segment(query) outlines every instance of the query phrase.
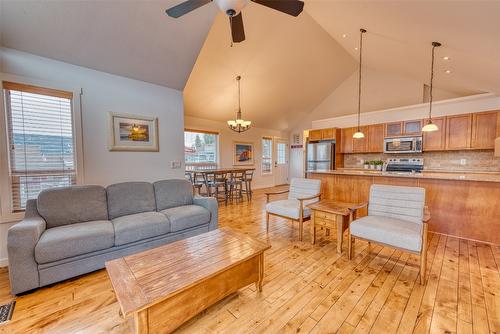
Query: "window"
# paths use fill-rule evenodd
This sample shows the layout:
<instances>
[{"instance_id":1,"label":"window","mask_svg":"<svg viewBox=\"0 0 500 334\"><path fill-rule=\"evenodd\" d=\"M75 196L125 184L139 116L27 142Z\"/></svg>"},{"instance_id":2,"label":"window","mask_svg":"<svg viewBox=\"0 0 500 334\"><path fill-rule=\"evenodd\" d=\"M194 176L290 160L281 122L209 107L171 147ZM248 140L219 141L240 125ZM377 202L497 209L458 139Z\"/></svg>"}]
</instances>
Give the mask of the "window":
<instances>
[{"instance_id":1,"label":"window","mask_svg":"<svg viewBox=\"0 0 500 334\"><path fill-rule=\"evenodd\" d=\"M285 143L277 143L277 164L286 164L286 152L287 144Z\"/></svg>"},{"instance_id":2,"label":"window","mask_svg":"<svg viewBox=\"0 0 500 334\"><path fill-rule=\"evenodd\" d=\"M262 159L261 164L262 174L272 174L272 145L273 143L272 138L268 137L264 137L263 139L262 137Z\"/></svg>"},{"instance_id":3,"label":"window","mask_svg":"<svg viewBox=\"0 0 500 334\"><path fill-rule=\"evenodd\" d=\"M217 167L218 163L218 133L198 130L190 130L186 129L184 133L185 145L185 162L187 170L195 167L201 169L205 168L208 169Z\"/></svg>"},{"instance_id":4,"label":"window","mask_svg":"<svg viewBox=\"0 0 500 334\"><path fill-rule=\"evenodd\" d=\"M76 183L76 175L73 124L72 115L72 93L49 89L7 82L3 82L9 151L9 170L12 212L24 211L27 199L36 198L40 191L55 187L68 186Z\"/></svg>"}]
</instances>

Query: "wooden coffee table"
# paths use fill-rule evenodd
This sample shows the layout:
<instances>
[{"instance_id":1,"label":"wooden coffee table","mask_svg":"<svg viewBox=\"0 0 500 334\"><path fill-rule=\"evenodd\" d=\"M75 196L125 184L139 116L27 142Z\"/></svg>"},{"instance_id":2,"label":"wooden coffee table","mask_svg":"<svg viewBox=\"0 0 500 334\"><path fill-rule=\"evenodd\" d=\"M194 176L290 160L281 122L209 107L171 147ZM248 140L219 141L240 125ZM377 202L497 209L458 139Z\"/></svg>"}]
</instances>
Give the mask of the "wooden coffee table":
<instances>
[{"instance_id":1,"label":"wooden coffee table","mask_svg":"<svg viewBox=\"0 0 500 334\"><path fill-rule=\"evenodd\" d=\"M342 253L343 235L344 231L349 227L349 224L355 214L357 209L364 207L366 203L359 204L332 200L321 200L306 206L312 210L311 215L311 240L312 244L315 244L316 238L316 229L318 226L326 228L328 235L331 228L337 230L337 252Z\"/></svg>"},{"instance_id":2,"label":"wooden coffee table","mask_svg":"<svg viewBox=\"0 0 500 334\"><path fill-rule=\"evenodd\" d=\"M226 227L176 242L153 249L107 262L106 267L121 310L122 317L134 316L136 333L169 333L194 316L216 302L250 284L255 283L258 290L262 292L262 283L264 271L264 251L272 246Z\"/></svg>"}]
</instances>

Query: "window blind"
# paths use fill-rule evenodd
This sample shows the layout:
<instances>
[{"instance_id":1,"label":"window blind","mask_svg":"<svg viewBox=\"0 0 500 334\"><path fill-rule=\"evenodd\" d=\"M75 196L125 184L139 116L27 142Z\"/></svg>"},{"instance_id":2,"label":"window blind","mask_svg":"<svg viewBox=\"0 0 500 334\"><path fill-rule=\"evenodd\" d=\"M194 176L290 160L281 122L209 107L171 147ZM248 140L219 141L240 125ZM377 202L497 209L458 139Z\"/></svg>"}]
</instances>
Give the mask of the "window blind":
<instances>
[{"instance_id":1,"label":"window blind","mask_svg":"<svg viewBox=\"0 0 500 334\"><path fill-rule=\"evenodd\" d=\"M24 210L28 199L37 197L40 191L55 187L68 186L76 183L76 176L72 111L72 93L3 82L8 128L9 158L12 211L16 212Z\"/></svg>"}]
</instances>

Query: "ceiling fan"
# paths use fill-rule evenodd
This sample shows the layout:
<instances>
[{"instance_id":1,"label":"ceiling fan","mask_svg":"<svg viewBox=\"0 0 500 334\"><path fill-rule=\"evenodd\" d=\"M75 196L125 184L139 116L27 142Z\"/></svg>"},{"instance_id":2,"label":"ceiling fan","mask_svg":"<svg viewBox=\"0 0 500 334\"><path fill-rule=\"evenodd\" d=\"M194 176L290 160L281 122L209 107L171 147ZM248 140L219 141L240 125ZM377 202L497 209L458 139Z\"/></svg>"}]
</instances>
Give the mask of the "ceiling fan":
<instances>
[{"instance_id":1,"label":"ceiling fan","mask_svg":"<svg viewBox=\"0 0 500 334\"><path fill-rule=\"evenodd\" d=\"M302 11L304 6L304 2L297 0L188 0L166 10L166 13L173 18L177 18L186 14L210 2L214 1L221 11L227 14L229 18L233 43L238 43L245 40L245 35L241 10L251 1L273 9L297 17Z\"/></svg>"}]
</instances>

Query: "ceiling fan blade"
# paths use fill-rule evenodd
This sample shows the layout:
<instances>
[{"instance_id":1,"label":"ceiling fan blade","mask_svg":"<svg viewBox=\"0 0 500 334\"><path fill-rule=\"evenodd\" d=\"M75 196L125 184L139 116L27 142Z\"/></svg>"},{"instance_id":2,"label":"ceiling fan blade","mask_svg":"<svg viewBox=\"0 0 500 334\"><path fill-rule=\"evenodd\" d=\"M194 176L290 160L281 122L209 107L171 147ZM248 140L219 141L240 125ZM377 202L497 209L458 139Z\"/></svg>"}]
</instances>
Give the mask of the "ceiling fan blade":
<instances>
[{"instance_id":1,"label":"ceiling fan blade","mask_svg":"<svg viewBox=\"0 0 500 334\"><path fill-rule=\"evenodd\" d=\"M212 1L213 0L188 0L166 10L167 15L171 16L169 17L177 18L186 14Z\"/></svg>"},{"instance_id":2,"label":"ceiling fan blade","mask_svg":"<svg viewBox=\"0 0 500 334\"><path fill-rule=\"evenodd\" d=\"M230 16L231 31L232 35L232 39L234 43L238 43L244 41L245 39L244 25L243 24L242 14L241 11L238 15L231 17Z\"/></svg>"},{"instance_id":3,"label":"ceiling fan blade","mask_svg":"<svg viewBox=\"0 0 500 334\"><path fill-rule=\"evenodd\" d=\"M276 10L296 17L303 11L304 2L297 0L251 0L251 1Z\"/></svg>"}]
</instances>

